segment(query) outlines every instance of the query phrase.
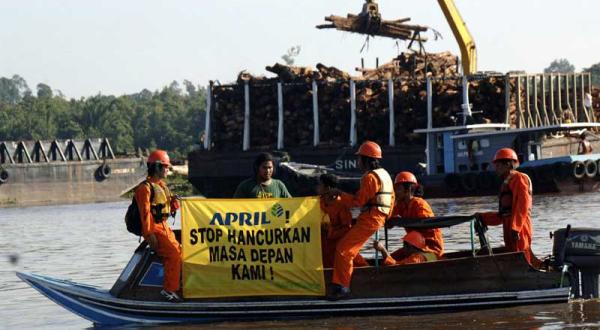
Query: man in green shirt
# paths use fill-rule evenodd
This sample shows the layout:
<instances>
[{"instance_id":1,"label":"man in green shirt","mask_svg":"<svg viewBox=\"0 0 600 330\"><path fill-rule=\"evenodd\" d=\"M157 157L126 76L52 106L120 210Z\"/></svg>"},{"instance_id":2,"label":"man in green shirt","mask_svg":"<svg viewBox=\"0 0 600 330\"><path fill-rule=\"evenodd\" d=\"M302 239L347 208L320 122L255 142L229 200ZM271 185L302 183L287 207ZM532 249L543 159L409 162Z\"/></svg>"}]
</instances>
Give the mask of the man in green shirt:
<instances>
[{"instance_id":1,"label":"man in green shirt","mask_svg":"<svg viewBox=\"0 0 600 330\"><path fill-rule=\"evenodd\" d=\"M288 191L285 185L282 181L272 178L274 170L274 165L273 156L268 153L262 153L255 159L253 168L255 176L241 182L238 186L234 194L234 198L288 198L292 197Z\"/></svg>"}]
</instances>

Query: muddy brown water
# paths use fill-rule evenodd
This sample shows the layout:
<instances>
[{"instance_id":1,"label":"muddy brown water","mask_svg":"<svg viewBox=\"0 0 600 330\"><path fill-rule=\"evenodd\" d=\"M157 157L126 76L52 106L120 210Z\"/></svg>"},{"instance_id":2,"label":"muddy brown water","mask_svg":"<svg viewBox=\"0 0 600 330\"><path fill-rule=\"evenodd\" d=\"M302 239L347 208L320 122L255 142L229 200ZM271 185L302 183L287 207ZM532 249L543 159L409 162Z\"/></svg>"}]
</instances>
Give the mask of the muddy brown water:
<instances>
[{"instance_id":1,"label":"muddy brown water","mask_svg":"<svg viewBox=\"0 0 600 330\"><path fill-rule=\"evenodd\" d=\"M122 219L128 202L0 209L0 325L0 329L85 329L93 326L90 322L77 316L48 300L15 276L15 271L29 271L103 287L110 288L138 244L137 239L126 232ZM588 329L600 329L600 299L559 304L527 306L455 313L406 316L349 317L265 322L228 322L206 325L163 326L158 329L229 329L392 329L396 328L415 329L429 328L436 329L561 329L565 328ZM600 227L600 193L592 193L568 196L534 196L534 231L533 250L539 256L549 255L553 246L548 233L569 224L575 227ZM494 209L497 205L494 197L430 200L436 215L470 214L477 211ZM443 230L447 250L470 249L469 225L462 225ZM390 232L390 248L396 247L404 230L396 228ZM492 227L489 234L493 245L501 245L501 228ZM370 255L372 250L364 250L363 255ZM180 227L177 219L174 227Z\"/></svg>"}]
</instances>

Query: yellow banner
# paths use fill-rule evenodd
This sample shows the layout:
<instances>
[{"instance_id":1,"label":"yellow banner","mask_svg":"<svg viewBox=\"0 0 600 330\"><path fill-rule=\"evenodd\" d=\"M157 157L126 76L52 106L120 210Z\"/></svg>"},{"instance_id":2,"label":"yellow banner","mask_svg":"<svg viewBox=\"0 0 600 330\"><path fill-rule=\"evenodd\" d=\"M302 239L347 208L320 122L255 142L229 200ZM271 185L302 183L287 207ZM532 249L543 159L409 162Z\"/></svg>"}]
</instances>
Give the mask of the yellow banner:
<instances>
[{"instance_id":1,"label":"yellow banner","mask_svg":"<svg viewBox=\"0 0 600 330\"><path fill-rule=\"evenodd\" d=\"M184 199L182 205L183 284L183 295L187 298L281 295L325 295L325 290L322 261L320 234L320 223L322 216L318 197L274 199Z\"/></svg>"}]
</instances>

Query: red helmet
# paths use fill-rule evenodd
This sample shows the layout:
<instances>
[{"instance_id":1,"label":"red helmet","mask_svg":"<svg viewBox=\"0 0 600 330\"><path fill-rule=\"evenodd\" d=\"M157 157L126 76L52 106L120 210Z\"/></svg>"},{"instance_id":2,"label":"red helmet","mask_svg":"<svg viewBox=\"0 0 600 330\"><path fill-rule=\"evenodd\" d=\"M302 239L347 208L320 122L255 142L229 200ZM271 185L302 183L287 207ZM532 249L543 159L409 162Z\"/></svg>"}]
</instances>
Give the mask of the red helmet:
<instances>
[{"instance_id":1,"label":"red helmet","mask_svg":"<svg viewBox=\"0 0 600 330\"><path fill-rule=\"evenodd\" d=\"M424 236L419 232L415 230L413 230L405 235L402 240L417 248L421 250L425 249L426 245Z\"/></svg>"},{"instance_id":2,"label":"red helmet","mask_svg":"<svg viewBox=\"0 0 600 330\"><path fill-rule=\"evenodd\" d=\"M512 160L518 162L518 158L516 153L513 149L509 148L502 148L497 151L493 160L493 162L495 162L499 160Z\"/></svg>"},{"instance_id":3,"label":"red helmet","mask_svg":"<svg viewBox=\"0 0 600 330\"><path fill-rule=\"evenodd\" d=\"M417 180L413 173L407 171L403 171L403 172L398 173L396 177L394 182L395 184L402 183L407 183L418 184Z\"/></svg>"},{"instance_id":4,"label":"red helmet","mask_svg":"<svg viewBox=\"0 0 600 330\"><path fill-rule=\"evenodd\" d=\"M147 162L148 164L152 164L158 162L162 164L162 165L166 165L170 167L171 165L170 159L166 151L162 150L154 150L149 156Z\"/></svg>"},{"instance_id":5,"label":"red helmet","mask_svg":"<svg viewBox=\"0 0 600 330\"><path fill-rule=\"evenodd\" d=\"M365 156L373 158L378 159L382 158L382 152L380 147L377 143L370 141L364 141L366 142L362 143L358 150L355 154L358 155Z\"/></svg>"}]
</instances>

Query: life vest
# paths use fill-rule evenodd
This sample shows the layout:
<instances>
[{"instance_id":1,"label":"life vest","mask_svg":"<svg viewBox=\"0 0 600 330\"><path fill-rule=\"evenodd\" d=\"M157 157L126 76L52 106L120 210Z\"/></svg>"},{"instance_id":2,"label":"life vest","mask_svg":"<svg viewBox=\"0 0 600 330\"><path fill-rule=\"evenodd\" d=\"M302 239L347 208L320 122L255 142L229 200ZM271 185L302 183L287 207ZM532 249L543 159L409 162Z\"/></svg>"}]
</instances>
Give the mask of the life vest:
<instances>
[{"instance_id":1,"label":"life vest","mask_svg":"<svg viewBox=\"0 0 600 330\"><path fill-rule=\"evenodd\" d=\"M498 214L501 216L508 216L512 214L512 204L513 194L508 185L516 173L512 170L503 182L500 189L499 200L499 205ZM529 186L528 192L531 196L532 192L532 183L530 178L526 174L522 173L521 174L526 176L528 180Z\"/></svg>"},{"instance_id":2,"label":"life vest","mask_svg":"<svg viewBox=\"0 0 600 330\"><path fill-rule=\"evenodd\" d=\"M425 258L427 262L436 261L438 260L437 256L433 253L429 252L422 252L418 253L420 254L425 257Z\"/></svg>"},{"instance_id":3,"label":"life vest","mask_svg":"<svg viewBox=\"0 0 600 330\"><path fill-rule=\"evenodd\" d=\"M381 183L380 188L373 199L368 202L368 207L375 207L381 212L387 215L391 213L393 186L393 182L390 176L386 170L381 168L370 171L370 172L375 174Z\"/></svg>"},{"instance_id":4,"label":"life vest","mask_svg":"<svg viewBox=\"0 0 600 330\"><path fill-rule=\"evenodd\" d=\"M167 219L170 215L170 211L171 193L167 187L163 187L156 183L149 182L152 190L153 190L153 197L151 201L151 206L150 210L153 217L155 223L159 223Z\"/></svg>"}]
</instances>

